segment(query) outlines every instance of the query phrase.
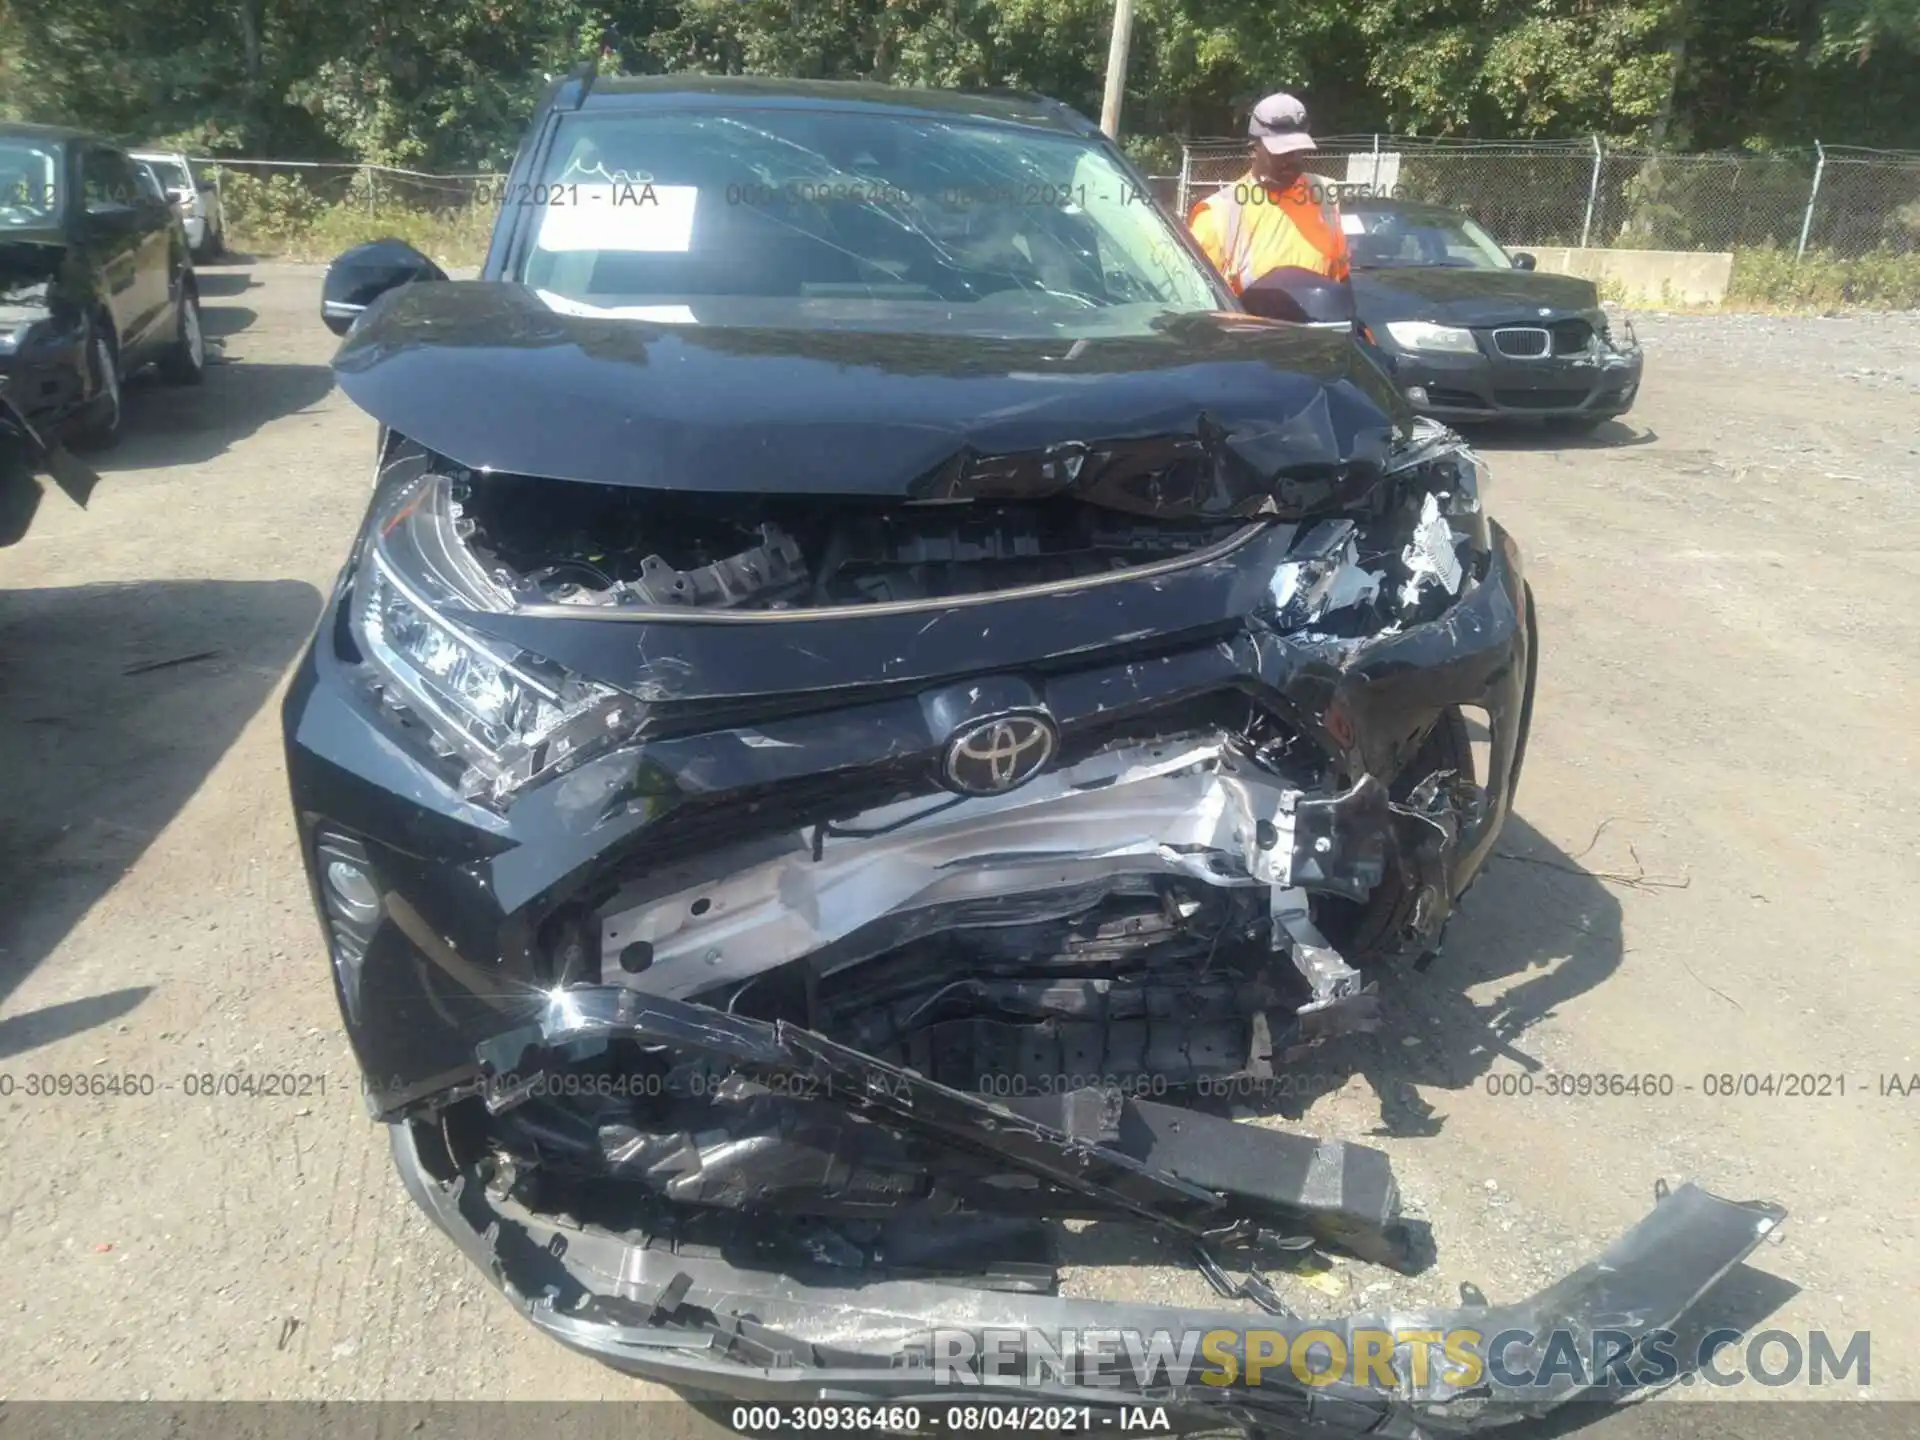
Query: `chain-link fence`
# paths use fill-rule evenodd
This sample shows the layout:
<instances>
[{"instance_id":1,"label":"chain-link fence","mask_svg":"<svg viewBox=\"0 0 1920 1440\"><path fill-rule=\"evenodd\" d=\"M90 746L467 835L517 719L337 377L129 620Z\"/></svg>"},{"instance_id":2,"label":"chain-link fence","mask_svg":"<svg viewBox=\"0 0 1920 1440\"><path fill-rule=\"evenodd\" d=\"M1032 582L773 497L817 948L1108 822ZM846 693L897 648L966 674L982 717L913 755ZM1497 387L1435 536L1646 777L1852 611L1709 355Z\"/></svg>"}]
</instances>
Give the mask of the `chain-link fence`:
<instances>
[{"instance_id":1,"label":"chain-link fence","mask_svg":"<svg viewBox=\"0 0 1920 1440\"><path fill-rule=\"evenodd\" d=\"M1328 181L1467 209L1505 243L1520 246L1585 246L1712 251L1771 244L1797 252L1813 248L1852 258L1881 248L1907 254L1920 249L1920 153L1825 147L1779 154L1686 154L1609 148L1602 141L1491 143L1384 136L1340 136L1323 138L1310 168ZM1248 164L1246 140L1185 141L1177 203L1182 214L1211 190L1242 177Z\"/></svg>"},{"instance_id":2,"label":"chain-link fence","mask_svg":"<svg viewBox=\"0 0 1920 1440\"><path fill-rule=\"evenodd\" d=\"M1877 251L1920 252L1920 153L1829 147L1777 154L1685 154L1608 148L1602 141L1495 143L1367 135L1323 137L1311 169L1329 181L1467 209L1505 243L1515 246L1580 246L1715 251L1770 244L1797 253L1813 249L1850 258ZM370 164L209 158L194 163L221 176L226 222L234 232L268 243L307 236L330 241L371 225L469 254L485 241L505 180L494 173L435 174ZM1181 175L1149 177L1156 199L1182 217L1199 198L1245 174L1246 140L1184 141Z\"/></svg>"},{"instance_id":3,"label":"chain-link fence","mask_svg":"<svg viewBox=\"0 0 1920 1440\"><path fill-rule=\"evenodd\" d=\"M476 264L504 191L504 176L488 173L436 174L391 167L345 163L195 157L194 167L219 181L223 222L228 236L241 246L255 246L301 258L321 259L364 240L392 235L406 240L445 262Z\"/></svg>"},{"instance_id":4,"label":"chain-link fence","mask_svg":"<svg viewBox=\"0 0 1920 1440\"><path fill-rule=\"evenodd\" d=\"M224 186L238 178L244 190L250 180L255 186L288 192L297 190L317 206L353 203L374 211L384 204L436 212L488 202L488 187L497 187L505 177L489 172L438 174L384 166L352 163L193 157L194 167L220 175Z\"/></svg>"}]
</instances>

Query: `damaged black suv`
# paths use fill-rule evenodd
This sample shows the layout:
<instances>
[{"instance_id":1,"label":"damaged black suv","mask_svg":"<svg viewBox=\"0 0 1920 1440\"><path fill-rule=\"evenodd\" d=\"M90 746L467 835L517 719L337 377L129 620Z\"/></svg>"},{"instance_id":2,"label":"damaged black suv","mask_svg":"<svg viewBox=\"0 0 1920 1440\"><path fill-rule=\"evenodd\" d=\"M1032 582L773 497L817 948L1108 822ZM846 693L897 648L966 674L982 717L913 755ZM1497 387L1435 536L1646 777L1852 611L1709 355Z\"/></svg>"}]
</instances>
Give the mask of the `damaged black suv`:
<instances>
[{"instance_id":1,"label":"damaged black suv","mask_svg":"<svg viewBox=\"0 0 1920 1440\"><path fill-rule=\"evenodd\" d=\"M541 108L511 173L481 279L454 282L396 241L343 255L323 292L341 387L382 426L370 512L284 705L293 802L348 1033L409 1191L537 1324L565 1344L693 1391L765 1398L950 1399L953 1356L987 1331L1246 1327L1250 1315L1059 1298L1049 1240L1062 1219L1116 1216L1178 1238L1224 1295L1280 1308L1260 1265L1312 1245L1411 1270L1428 1258L1380 1152L1236 1123L1183 1102L1225 1077L1270 1077L1322 1037L1374 1023L1374 969L1389 952L1430 953L1506 818L1525 745L1534 679L1534 614L1513 542L1484 512L1482 464L1450 431L1413 417L1350 337L1246 314L1113 146L1065 106L1033 98L698 77L608 81L563 80ZM1775 1214L1678 1190L1595 1271L1484 1321L1545 1324L1613 1304L1650 1328L1749 1250ZM969 1368L970 1392L1104 1406L1144 1395L1210 1421L1313 1413L1367 1430L1403 1403L1446 1415L1485 1395L1437 1367L1393 1384L1303 1384L1284 1366L1228 1386L1007 1375ZM1462 707L1485 714L1487 761L1476 773Z\"/></svg>"}]
</instances>

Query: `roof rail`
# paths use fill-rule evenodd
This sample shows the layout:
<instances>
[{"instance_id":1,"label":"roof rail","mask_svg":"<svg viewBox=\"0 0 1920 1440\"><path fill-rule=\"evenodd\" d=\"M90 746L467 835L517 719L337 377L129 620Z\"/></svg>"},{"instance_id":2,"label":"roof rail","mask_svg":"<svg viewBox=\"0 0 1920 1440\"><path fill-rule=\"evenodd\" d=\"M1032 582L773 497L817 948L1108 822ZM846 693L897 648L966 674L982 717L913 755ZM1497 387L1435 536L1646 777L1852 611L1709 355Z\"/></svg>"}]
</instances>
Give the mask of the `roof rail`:
<instances>
[{"instance_id":1,"label":"roof rail","mask_svg":"<svg viewBox=\"0 0 1920 1440\"><path fill-rule=\"evenodd\" d=\"M579 88L573 102L572 108L577 110L583 107L597 78L599 61L595 58L579 63L569 73L568 79L579 80Z\"/></svg>"}]
</instances>

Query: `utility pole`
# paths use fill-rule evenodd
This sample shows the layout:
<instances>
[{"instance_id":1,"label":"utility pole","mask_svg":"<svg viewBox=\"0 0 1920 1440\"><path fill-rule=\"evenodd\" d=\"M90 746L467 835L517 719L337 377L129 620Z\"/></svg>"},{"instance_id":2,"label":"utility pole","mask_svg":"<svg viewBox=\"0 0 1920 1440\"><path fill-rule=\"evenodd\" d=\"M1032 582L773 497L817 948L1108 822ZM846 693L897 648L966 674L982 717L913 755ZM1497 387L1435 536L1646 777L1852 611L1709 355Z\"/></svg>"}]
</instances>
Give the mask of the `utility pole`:
<instances>
[{"instance_id":1,"label":"utility pole","mask_svg":"<svg viewBox=\"0 0 1920 1440\"><path fill-rule=\"evenodd\" d=\"M1120 116L1128 64L1134 5L1133 0L1115 0L1115 5L1102 111L1101 128L1112 140L1118 141Z\"/></svg>"}]
</instances>

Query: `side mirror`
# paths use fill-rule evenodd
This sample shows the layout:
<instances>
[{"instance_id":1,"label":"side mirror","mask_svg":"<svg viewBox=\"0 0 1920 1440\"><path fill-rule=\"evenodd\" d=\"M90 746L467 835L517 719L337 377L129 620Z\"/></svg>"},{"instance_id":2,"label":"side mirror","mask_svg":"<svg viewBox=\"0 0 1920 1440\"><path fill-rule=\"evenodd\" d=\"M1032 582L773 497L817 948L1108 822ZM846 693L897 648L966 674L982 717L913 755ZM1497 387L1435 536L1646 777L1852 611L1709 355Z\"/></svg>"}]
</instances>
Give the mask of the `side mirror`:
<instances>
[{"instance_id":1,"label":"side mirror","mask_svg":"<svg viewBox=\"0 0 1920 1440\"><path fill-rule=\"evenodd\" d=\"M1525 252L1514 252L1511 257L1513 268L1525 271L1534 271L1537 264L1536 258L1533 254Z\"/></svg>"},{"instance_id":2,"label":"side mirror","mask_svg":"<svg viewBox=\"0 0 1920 1440\"><path fill-rule=\"evenodd\" d=\"M1304 324L1309 318L1298 300L1283 290L1275 288L1263 289L1256 286L1246 290L1240 297L1242 305L1248 312L1265 319Z\"/></svg>"},{"instance_id":3,"label":"side mirror","mask_svg":"<svg viewBox=\"0 0 1920 1440\"><path fill-rule=\"evenodd\" d=\"M344 336L367 306L384 294L403 285L423 281L445 281L448 277L432 260L398 239L385 239L364 244L344 252L331 263L323 281L321 311L322 322L335 334Z\"/></svg>"},{"instance_id":4,"label":"side mirror","mask_svg":"<svg viewBox=\"0 0 1920 1440\"><path fill-rule=\"evenodd\" d=\"M174 203L187 204L193 197L189 190L179 187L174 187L167 190L167 198Z\"/></svg>"}]
</instances>

